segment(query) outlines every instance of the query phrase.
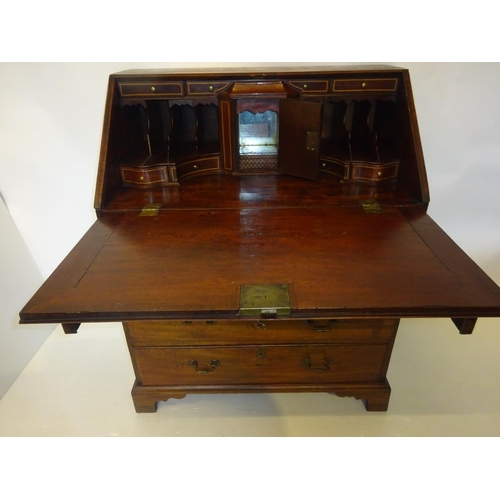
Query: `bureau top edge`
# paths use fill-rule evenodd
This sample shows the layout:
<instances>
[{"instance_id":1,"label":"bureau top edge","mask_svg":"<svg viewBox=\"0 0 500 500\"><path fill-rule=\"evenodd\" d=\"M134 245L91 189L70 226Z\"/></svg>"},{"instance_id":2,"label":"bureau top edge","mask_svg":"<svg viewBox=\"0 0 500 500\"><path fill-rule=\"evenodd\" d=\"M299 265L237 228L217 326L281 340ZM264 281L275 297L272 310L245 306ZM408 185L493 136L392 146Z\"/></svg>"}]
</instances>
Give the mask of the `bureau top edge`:
<instances>
[{"instance_id":1,"label":"bureau top edge","mask_svg":"<svg viewBox=\"0 0 500 500\"><path fill-rule=\"evenodd\" d=\"M321 75L319 74L328 75L336 73L383 72L399 72L407 70L405 68L388 65L327 65L323 66L280 66L258 67L208 67L186 68L166 68L132 69L114 73L110 76L117 77L159 77L163 76L168 77L192 77L198 75L204 77L228 77L228 76L253 78L266 76L267 78L274 77L310 74Z\"/></svg>"}]
</instances>

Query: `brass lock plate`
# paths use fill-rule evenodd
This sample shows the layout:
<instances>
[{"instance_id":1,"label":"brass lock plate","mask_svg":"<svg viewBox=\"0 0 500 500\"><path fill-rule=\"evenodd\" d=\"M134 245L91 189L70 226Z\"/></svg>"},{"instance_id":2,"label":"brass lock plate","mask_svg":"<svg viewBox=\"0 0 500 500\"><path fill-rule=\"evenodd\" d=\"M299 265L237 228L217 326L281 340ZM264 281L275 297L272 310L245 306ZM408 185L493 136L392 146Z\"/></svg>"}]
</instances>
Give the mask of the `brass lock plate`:
<instances>
[{"instance_id":1,"label":"brass lock plate","mask_svg":"<svg viewBox=\"0 0 500 500\"><path fill-rule=\"evenodd\" d=\"M291 304L289 292L289 286L286 284L266 284L262 285L240 285L240 309L239 311L241 316L260 317L266 317L270 318L280 316L290 316L291 312Z\"/></svg>"}]
</instances>

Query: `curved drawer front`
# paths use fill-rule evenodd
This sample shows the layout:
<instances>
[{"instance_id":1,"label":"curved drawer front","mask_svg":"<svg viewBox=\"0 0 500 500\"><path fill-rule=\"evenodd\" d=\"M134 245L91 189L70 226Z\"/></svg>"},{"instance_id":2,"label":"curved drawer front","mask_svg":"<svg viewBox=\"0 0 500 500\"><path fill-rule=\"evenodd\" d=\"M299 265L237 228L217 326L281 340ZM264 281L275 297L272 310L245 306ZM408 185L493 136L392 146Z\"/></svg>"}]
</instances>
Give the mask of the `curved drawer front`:
<instances>
[{"instance_id":1,"label":"curved drawer front","mask_svg":"<svg viewBox=\"0 0 500 500\"><path fill-rule=\"evenodd\" d=\"M351 342L388 342L393 335L397 327L397 320L381 319L374 320L341 320L293 321L289 320L277 321L256 320L248 321L220 321L216 322L194 321L141 321L125 323L125 327L133 346L172 346L235 345L316 343L346 341Z\"/></svg>"},{"instance_id":2,"label":"curved drawer front","mask_svg":"<svg viewBox=\"0 0 500 500\"><path fill-rule=\"evenodd\" d=\"M149 167L145 168L139 167L133 167L121 166L120 170L123 182L125 186L148 188L155 185L168 185L169 183L168 166L163 165L156 167Z\"/></svg>"},{"instance_id":3,"label":"curved drawer front","mask_svg":"<svg viewBox=\"0 0 500 500\"><path fill-rule=\"evenodd\" d=\"M398 174L399 161L396 161L385 164L374 164L367 162L353 162L352 169L352 180L371 182L378 182L396 179Z\"/></svg>"},{"instance_id":4,"label":"curved drawer front","mask_svg":"<svg viewBox=\"0 0 500 500\"><path fill-rule=\"evenodd\" d=\"M134 349L136 364L143 386L193 385L201 386L223 384L285 384L367 382L378 382L382 376L383 364L387 347L382 344L360 345L267 346L220 348L140 348Z\"/></svg>"},{"instance_id":5,"label":"curved drawer front","mask_svg":"<svg viewBox=\"0 0 500 500\"><path fill-rule=\"evenodd\" d=\"M329 158L320 158L319 165L319 169L323 172L333 175L343 180L349 178L349 166L348 161L337 160Z\"/></svg>"},{"instance_id":6,"label":"curved drawer front","mask_svg":"<svg viewBox=\"0 0 500 500\"><path fill-rule=\"evenodd\" d=\"M198 158L184 162L184 163L177 165L176 169L177 175L177 179L179 180L187 176L210 172L215 172L219 170L219 156L213 156L215 157Z\"/></svg>"}]
</instances>

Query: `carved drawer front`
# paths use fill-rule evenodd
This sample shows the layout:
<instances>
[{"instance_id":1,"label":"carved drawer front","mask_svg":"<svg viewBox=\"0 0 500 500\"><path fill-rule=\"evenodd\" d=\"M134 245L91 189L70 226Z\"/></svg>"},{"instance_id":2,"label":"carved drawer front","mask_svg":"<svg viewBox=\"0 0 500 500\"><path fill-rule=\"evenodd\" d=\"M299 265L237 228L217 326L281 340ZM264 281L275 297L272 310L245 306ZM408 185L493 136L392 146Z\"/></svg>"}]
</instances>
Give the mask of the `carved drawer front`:
<instances>
[{"instance_id":1,"label":"carved drawer front","mask_svg":"<svg viewBox=\"0 0 500 500\"><path fill-rule=\"evenodd\" d=\"M383 344L370 344L368 345L321 345L299 346L277 346L182 348L137 348L133 350L137 369L144 386L236 384L287 384L362 382L376 382L383 378L382 369L387 346Z\"/></svg>"},{"instance_id":2,"label":"carved drawer front","mask_svg":"<svg viewBox=\"0 0 500 500\"><path fill-rule=\"evenodd\" d=\"M310 93L324 93L328 92L329 83L329 79L319 80L289 80L289 85L305 94Z\"/></svg>"},{"instance_id":3,"label":"carved drawer front","mask_svg":"<svg viewBox=\"0 0 500 500\"><path fill-rule=\"evenodd\" d=\"M229 87L230 83L228 80L223 82L219 81L203 82L197 82L187 81L187 94L191 96L211 95L222 91Z\"/></svg>"},{"instance_id":4,"label":"carved drawer front","mask_svg":"<svg viewBox=\"0 0 500 500\"><path fill-rule=\"evenodd\" d=\"M352 169L352 180L372 182L379 182L394 179L396 178L398 173L399 161L397 161L381 165L379 164L374 164L367 162L353 162Z\"/></svg>"},{"instance_id":5,"label":"carved drawer front","mask_svg":"<svg viewBox=\"0 0 500 500\"><path fill-rule=\"evenodd\" d=\"M219 159L218 155L213 157L199 158L185 162L176 166L177 177L179 180L190 175L198 174L203 172L218 171L219 169Z\"/></svg>"},{"instance_id":6,"label":"carved drawer front","mask_svg":"<svg viewBox=\"0 0 500 500\"><path fill-rule=\"evenodd\" d=\"M366 79L335 79L333 82L332 92L394 92L397 90L398 78L388 78L374 79L368 78Z\"/></svg>"},{"instance_id":7,"label":"carved drawer front","mask_svg":"<svg viewBox=\"0 0 500 500\"><path fill-rule=\"evenodd\" d=\"M120 96L125 97L135 98L139 97L152 98L178 97L183 96L183 82L147 81L149 82L131 83L119 83Z\"/></svg>"},{"instance_id":8,"label":"carved drawer front","mask_svg":"<svg viewBox=\"0 0 500 500\"><path fill-rule=\"evenodd\" d=\"M156 185L167 185L171 183L169 179L168 170L168 166L162 165L163 166L151 167L133 167L121 166L120 170L123 182L125 186L137 187L141 187L145 188Z\"/></svg>"},{"instance_id":9,"label":"carved drawer front","mask_svg":"<svg viewBox=\"0 0 500 500\"><path fill-rule=\"evenodd\" d=\"M230 346L263 344L295 344L333 342L376 342L385 343L391 339L397 327L397 320L378 319L376 320L346 320L280 321L253 320L245 321L186 321L143 321L129 322L124 325L133 346L203 346L226 345Z\"/></svg>"}]
</instances>

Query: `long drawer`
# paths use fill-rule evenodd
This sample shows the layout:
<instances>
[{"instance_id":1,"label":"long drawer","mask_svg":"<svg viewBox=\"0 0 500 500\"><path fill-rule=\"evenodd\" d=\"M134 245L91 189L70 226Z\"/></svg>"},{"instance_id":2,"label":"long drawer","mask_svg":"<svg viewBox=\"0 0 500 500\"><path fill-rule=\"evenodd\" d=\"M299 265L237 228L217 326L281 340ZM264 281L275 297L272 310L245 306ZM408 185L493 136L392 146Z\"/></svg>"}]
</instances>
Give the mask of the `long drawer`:
<instances>
[{"instance_id":1,"label":"long drawer","mask_svg":"<svg viewBox=\"0 0 500 500\"><path fill-rule=\"evenodd\" d=\"M236 321L141 321L124 323L131 344L135 347L159 346L164 347L187 346L252 345L339 342L388 342L395 333L398 321L390 319L375 319L371 320L317 320L313 321L285 320L272 321L258 320Z\"/></svg>"},{"instance_id":2,"label":"long drawer","mask_svg":"<svg viewBox=\"0 0 500 500\"><path fill-rule=\"evenodd\" d=\"M383 369L387 346L382 344L369 344L365 345L318 345L296 346L266 346L221 348L133 348L133 354L140 379L145 386L174 386L190 385L201 386L223 384L227 385L250 384L289 384L368 382L377 382L384 376Z\"/></svg>"}]
</instances>

